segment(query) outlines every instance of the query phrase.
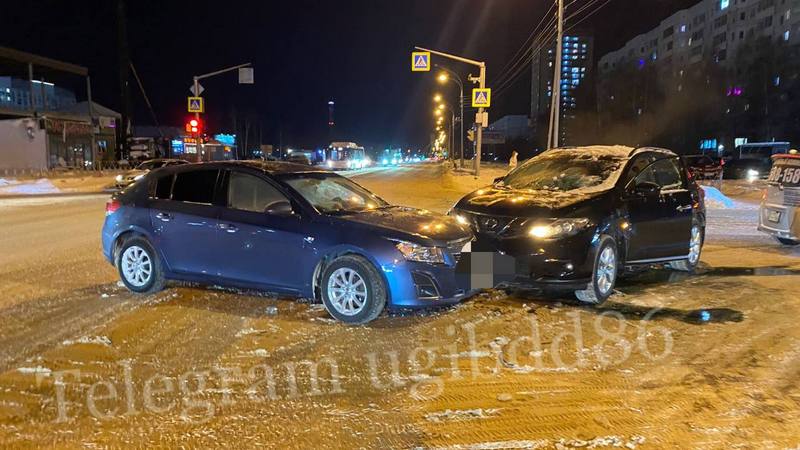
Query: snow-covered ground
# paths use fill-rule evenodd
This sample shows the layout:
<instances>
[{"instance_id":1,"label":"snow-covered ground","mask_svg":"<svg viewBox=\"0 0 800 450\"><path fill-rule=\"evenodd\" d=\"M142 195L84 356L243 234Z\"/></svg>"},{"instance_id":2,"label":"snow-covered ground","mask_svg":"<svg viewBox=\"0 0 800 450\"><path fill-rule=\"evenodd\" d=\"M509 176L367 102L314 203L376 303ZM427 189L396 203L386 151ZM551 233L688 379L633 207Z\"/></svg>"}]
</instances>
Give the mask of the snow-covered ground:
<instances>
[{"instance_id":1,"label":"snow-covered ground","mask_svg":"<svg viewBox=\"0 0 800 450\"><path fill-rule=\"evenodd\" d=\"M87 174L89 175L56 176L45 178L14 178L8 177L0 178L0 197L7 196L29 196L53 194L88 193L99 193L113 184L115 174Z\"/></svg>"},{"instance_id":2,"label":"snow-covered ground","mask_svg":"<svg viewBox=\"0 0 800 450\"><path fill-rule=\"evenodd\" d=\"M582 306L567 297L490 291L456 307L429 312L391 314L365 327L347 327L330 320L321 306L260 293L177 285L150 296L134 296L118 285L116 271L100 256L99 231L103 218L104 197L76 197L59 205L29 203L0 213L0 423L0 448L190 447L495 449L502 448L797 448L800 443L800 349L800 295L800 252L782 247L756 231L751 191L730 196L734 208L709 208L709 237L697 276L659 270L621 281L616 296L600 307ZM365 171L353 179L390 201L445 212L460 196L504 173L505 167L486 168L480 179L429 165Z\"/></svg>"}]
</instances>

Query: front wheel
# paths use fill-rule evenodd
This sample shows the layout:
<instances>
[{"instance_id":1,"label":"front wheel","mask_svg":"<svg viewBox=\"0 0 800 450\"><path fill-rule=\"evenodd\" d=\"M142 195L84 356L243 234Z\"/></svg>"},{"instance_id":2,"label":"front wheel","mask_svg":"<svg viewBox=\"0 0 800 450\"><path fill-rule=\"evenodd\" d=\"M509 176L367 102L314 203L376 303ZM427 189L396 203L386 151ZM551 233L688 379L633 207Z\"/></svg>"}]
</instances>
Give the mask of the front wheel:
<instances>
[{"instance_id":1,"label":"front wheel","mask_svg":"<svg viewBox=\"0 0 800 450\"><path fill-rule=\"evenodd\" d=\"M617 248L615 240L609 236L602 236L595 258L593 273L591 281L585 290L574 291L574 294L579 301L592 304L602 304L612 295L619 270L619 262L617 252Z\"/></svg>"},{"instance_id":2,"label":"front wheel","mask_svg":"<svg viewBox=\"0 0 800 450\"><path fill-rule=\"evenodd\" d=\"M782 245L791 246L795 246L800 245L800 241L785 238L777 237L776 238Z\"/></svg>"},{"instance_id":3,"label":"front wheel","mask_svg":"<svg viewBox=\"0 0 800 450\"><path fill-rule=\"evenodd\" d=\"M380 274L374 266L362 257L348 255L336 259L325 269L320 283L323 303L329 314L336 319L348 324L365 324L377 318L383 310L387 301L386 289Z\"/></svg>"}]
</instances>

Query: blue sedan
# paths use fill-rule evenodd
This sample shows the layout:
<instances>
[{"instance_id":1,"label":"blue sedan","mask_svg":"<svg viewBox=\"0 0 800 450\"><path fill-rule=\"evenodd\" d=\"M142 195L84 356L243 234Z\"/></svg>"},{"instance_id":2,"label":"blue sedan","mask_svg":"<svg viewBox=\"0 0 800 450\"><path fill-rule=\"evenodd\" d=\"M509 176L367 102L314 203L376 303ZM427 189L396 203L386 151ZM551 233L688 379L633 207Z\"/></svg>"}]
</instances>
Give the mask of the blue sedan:
<instances>
[{"instance_id":1,"label":"blue sedan","mask_svg":"<svg viewBox=\"0 0 800 450\"><path fill-rule=\"evenodd\" d=\"M361 324L377 318L386 307L428 307L456 303L467 295L456 281L455 267L463 248L473 239L470 229L453 218L423 210L391 205L345 177L311 167L285 163L248 161L192 164L157 169L108 200L102 238L104 255L117 269L126 288L138 293L151 293L163 289L167 279L250 288L321 300L331 316L346 323Z\"/></svg>"}]
</instances>

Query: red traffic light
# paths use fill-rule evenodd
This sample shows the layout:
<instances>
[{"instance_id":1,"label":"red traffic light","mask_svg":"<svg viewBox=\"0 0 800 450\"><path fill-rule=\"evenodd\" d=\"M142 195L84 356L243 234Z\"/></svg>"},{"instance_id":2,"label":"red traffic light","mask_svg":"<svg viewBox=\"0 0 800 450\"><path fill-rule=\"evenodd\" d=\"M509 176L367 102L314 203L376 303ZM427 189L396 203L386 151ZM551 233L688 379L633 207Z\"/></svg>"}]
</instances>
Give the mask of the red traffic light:
<instances>
[{"instance_id":1,"label":"red traffic light","mask_svg":"<svg viewBox=\"0 0 800 450\"><path fill-rule=\"evenodd\" d=\"M200 131L201 125L199 120L195 119L191 119L186 125L186 132L189 133L199 133Z\"/></svg>"}]
</instances>

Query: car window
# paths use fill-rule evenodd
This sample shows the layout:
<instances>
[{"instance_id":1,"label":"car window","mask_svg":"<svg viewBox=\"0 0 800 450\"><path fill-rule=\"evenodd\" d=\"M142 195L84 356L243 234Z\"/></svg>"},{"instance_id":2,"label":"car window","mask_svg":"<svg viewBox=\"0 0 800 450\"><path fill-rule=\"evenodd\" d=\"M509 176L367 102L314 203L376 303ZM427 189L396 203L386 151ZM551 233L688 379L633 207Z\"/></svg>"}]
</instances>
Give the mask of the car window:
<instances>
[{"instance_id":1,"label":"car window","mask_svg":"<svg viewBox=\"0 0 800 450\"><path fill-rule=\"evenodd\" d=\"M628 171L626 175L625 180L624 186L629 186L633 180L641 174L643 170L655 161L655 157L651 154L639 154L629 163L628 167Z\"/></svg>"},{"instance_id":2,"label":"car window","mask_svg":"<svg viewBox=\"0 0 800 450\"><path fill-rule=\"evenodd\" d=\"M287 202L287 198L267 182L255 176L240 172L231 172L228 188L228 201L227 206L230 208L247 211L259 212L263 213L272 205L278 202Z\"/></svg>"},{"instance_id":3,"label":"car window","mask_svg":"<svg viewBox=\"0 0 800 450\"><path fill-rule=\"evenodd\" d=\"M207 170L196 170L177 173L173 187L172 200L177 201L206 204L212 204L214 196L215 187L219 171L213 169Z\"/></svg>"},{"instance_id":4,"label":"car window","mask_svg":"<svg viewBox=\"0 0 800 450\"><path fill-rule=\"evenodd\" d=\"M172 184L174 177L172 174L158 178L153 184L154 184L151 194L151 197L156 199L169 200L171 197L172 188Z\"/></svg>"},{"instance_id":5,"label":"car window","mask_svg":"<svg viewBox=\"0 0 800 450\"><path fill-rule=\"evenodd\" d=\"M648 182L657 184L661 189L666 191L683 188L683 180L677 158L666 158L657 161L646 168L636 178L636 184Z\"/></svg>"}]
</instances>

